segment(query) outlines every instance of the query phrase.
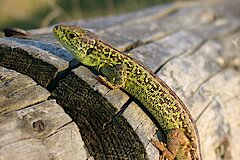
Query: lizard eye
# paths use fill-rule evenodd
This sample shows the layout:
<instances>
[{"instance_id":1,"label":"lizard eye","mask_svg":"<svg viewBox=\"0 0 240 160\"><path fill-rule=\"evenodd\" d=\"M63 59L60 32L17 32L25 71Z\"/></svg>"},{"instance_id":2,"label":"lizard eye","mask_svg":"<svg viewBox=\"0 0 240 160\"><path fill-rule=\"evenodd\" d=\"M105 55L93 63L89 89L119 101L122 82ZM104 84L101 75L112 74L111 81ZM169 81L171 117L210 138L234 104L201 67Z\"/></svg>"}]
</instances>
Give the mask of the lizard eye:
<instances>
[{"instance_id":1,"label":"lizard eye","mask_svg":"<svg viewBox=\"0 0 240 160\"><path fill-rule=\"evenodd\" d=\"M70 38L75 38L77 36L75 34L71 33L69 35Z\"/></svg>"},{"instance_id":2,"label":"lizard eye","mask_svg":"<svg viewBox=\"0 0 240 160\"><path fill-rule=\"evenodd\" d=\"M93 49L94 48L89 48L86 53L88 55L92 53Z\"/></svg>"}]
</instances>

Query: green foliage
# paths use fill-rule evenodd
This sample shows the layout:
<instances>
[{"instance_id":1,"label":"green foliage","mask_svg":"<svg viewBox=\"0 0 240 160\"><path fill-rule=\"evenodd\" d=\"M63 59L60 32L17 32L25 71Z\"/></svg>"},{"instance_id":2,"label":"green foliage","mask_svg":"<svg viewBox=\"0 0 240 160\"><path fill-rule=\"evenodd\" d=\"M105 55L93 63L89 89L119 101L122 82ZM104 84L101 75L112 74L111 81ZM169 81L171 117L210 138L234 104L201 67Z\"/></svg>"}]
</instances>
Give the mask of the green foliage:
<instances>
[{"instance_id":1,"label":"green foliage","mask_svg":"<svg viewBox=\"0 0 240 160\"><path fill-rule=\"evenodd\" d=\"M82 19L86 19L92 17L120 14L126 12L138 10L151 6L158 5L172 0L100 0L53 0L51 1L35 1L35 8L30 10L29 7L33 5L29 4L34 2L30 1L24 1L25 4L17 8L12 8L13 11L15 10L21 12L26 14L28 16L19 18L18 12L17 11L15 16L13 12L10 17L9 13L4 13L10 11L7 9L1 11L5 17L4 21L0 21L0 31L7 27L17 27L25 29L37 28L47 26L56 23ZM11 4L18 3L18 0L12 0ZM3 2L2 8L5 7ZM12 7L17 6L16 4Z\"/></svg>"}]
</instances>

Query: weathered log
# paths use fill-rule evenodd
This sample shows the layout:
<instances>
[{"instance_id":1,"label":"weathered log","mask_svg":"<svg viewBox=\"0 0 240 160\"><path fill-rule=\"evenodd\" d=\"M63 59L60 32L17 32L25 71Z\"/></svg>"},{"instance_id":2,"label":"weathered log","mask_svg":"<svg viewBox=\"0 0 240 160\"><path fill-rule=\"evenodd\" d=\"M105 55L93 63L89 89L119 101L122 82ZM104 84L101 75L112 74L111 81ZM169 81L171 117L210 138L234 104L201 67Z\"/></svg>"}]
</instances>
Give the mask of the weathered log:
<instances>
[{"instance_id":1,"label":"weathered log","mask_svg":"<svg viewBox=\"0 0 240 160\"><path fill-rule=\"evenodd\" d=\"M93 70L75 62L72 57L55 39L52 34L52 27L28 31L28 36L5 38L0 38L0 155L0 159L107 159L159 159L159 151L149 142L152 136L157 134L164 141L164 135L152 116L148 114L145 108L132 97L119 89L111 90L95 79L97 73ZM207 160L220 159L236 159L240 157L239 136L240 130L239 126L240 104L240 56L239 51L240 20L229 11L225 13L230 4L224 1L216 3L177 3L149 8L144 10L123 15L99 18L91 20L70 23L91 29L103 39L124 52L131 52L133 57L145 65L154 72L172 88L188 107L196 122L200 136L203 159ZM232 5L240 4L236 1Z\"/></svg>"}]
</instances>

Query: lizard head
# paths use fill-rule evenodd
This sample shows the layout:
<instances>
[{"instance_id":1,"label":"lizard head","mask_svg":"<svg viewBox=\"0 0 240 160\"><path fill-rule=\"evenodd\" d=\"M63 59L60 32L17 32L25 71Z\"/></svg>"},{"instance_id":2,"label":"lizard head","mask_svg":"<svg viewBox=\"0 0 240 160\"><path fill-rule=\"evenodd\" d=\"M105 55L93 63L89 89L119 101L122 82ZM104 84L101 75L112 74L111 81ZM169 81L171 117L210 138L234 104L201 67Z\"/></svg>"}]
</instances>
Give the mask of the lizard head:
<instances>
[{"instance_id":1,"label":"lizard head","mask_svg":"<svg viewBox=\"0 0 240 160\"><path fill-rule=\"evenodd\" d=\"M78 60L82 63L88 66L96 66L100 64L100 60L98 54L97 56L95 47L98 43L99 39L95 34L91 32L81 28L77 26L59 25L54 27L53 31L55 36L62 45Z\"/></svg>"}]
</instances>

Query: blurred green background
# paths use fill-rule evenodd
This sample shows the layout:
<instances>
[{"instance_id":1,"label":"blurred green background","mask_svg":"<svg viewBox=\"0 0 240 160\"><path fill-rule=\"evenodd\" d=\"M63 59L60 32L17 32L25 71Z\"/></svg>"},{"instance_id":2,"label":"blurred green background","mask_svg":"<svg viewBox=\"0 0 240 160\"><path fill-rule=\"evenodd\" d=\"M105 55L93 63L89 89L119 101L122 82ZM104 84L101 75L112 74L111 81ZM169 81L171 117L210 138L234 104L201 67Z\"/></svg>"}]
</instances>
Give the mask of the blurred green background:
<instances>
[{"instance_id":1,"label":"blurred green background","mask_svg":"<svg viewBox=\"0 0 240 160\"><path fill-rule=\"evenodd\" d=\"M95 17L109 15L115 15L123 13L142 9L144 8L169 2L170 0L0 0L0 4L1 8L0 13L0 31L7 27L18 27L24 29L29 29L43 27L56 23L83 19L87 19L91 17Z\"/></svg>"}]
</instances>

